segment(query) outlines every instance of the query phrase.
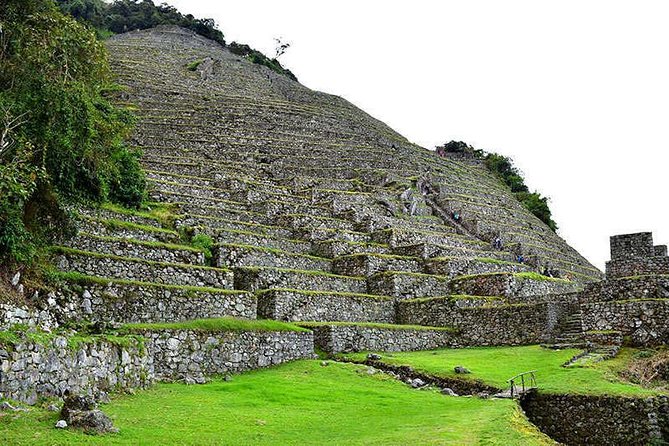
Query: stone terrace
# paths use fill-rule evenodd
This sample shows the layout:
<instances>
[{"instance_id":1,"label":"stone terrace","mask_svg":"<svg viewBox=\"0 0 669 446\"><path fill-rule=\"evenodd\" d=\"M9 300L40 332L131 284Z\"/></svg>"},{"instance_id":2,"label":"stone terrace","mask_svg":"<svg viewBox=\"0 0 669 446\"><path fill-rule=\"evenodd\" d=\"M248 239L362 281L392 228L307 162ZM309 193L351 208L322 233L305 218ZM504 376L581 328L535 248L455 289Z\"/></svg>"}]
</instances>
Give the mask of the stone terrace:
<instances>
[{"instance_id":1,"label":"stone terrace","mask_svg":"<svg viewBox=\"0 0 669 446\"><path fill-rule=\"evenodd\" d=\"M116 35L107 42L122 91L116 100L134 109L140 120L131 144L141 149L149 183L152 210L139 212L115 208L79 209L79 234L52 250L64 287L49 298L59 321L82 320L127 323L169 323L203 318L272 319L299 323L312 331L283 335L217 332L195 334L177 326L161 330L146 329L156 377L188 378L188 370L198 371L191 379L202 380L202 373L221 373L266 365L311 354L314 346L329 351L426 349L447 346L530 343L542 341L572 307L572 293L601 278L601 273L520 205L498 180L482 168L439 157L409 141L340 97L319 93L232 54L219 45L176 26ZM192 236L209 235L216 243L210 253L192 246ZM254 345L250 352L216 348L205 353L192 350L203 345ZM264 340L279 343L286 352L277 360ZM503 240L503 249L492 249L496 236ZM558 278L537 274L548 267ZM160 360L164 356L181 358L179 363ZM226 360L215 357L215 351L225 351ZM204 353L210 360L195 363ZM527 261L516 263L521 253Z\"/></svg>"},{"instance_id":2,"label":"stone terrace","mask_svg":"<svg viewBox=\"0 0 669 446\"><path fill-rule=\"evenodd\" d=\"M190 318L161 294L161 286L190 286L207 303L195 313L202 316L260 317L290 321L397 324L397 303L404 299L441 298L443 311L454 312L449 296L458 295L459 308L538 304L551 294L575 291L585 283L598 280L602 274L528 212L513 197L494 177L480 167L438 157L412 144L384 124L340 98L314 91L232 54L220 46L175 26L118 35L108 41L113 66L126 90L118 100L135 108L141 120L132 142L143 151L152 200L170 206L176 216L169 228L151 221L138 222L156 234L99 232L101 218L129 221L127 215L84 216L82 234L66 248L57 248L60 269L123 281L152 290L146 306L135 314L159 316L149 308L159 301L168 310L159 319L169 321ZM174 243L165 247L161 231L204 233L215 239L214 260L205 266L202 256ZM548 266L564 280L550 280L535 273ZM499 274L511 275L506 289L488 277ZM499 235L504 242L503 250L492 249L492 240ZM185 293L170 293L190 309ZM355 330L372 333L374 329L359 324ZM462 221L452 220L453 210L462 214ZM141 300L134 298L131 307L137 309ZM528 261L516 264L519 253ZM141 240L158 240L149 246ZM106 308L102 314L118 314Z\"/></svg>"}]
</instances>

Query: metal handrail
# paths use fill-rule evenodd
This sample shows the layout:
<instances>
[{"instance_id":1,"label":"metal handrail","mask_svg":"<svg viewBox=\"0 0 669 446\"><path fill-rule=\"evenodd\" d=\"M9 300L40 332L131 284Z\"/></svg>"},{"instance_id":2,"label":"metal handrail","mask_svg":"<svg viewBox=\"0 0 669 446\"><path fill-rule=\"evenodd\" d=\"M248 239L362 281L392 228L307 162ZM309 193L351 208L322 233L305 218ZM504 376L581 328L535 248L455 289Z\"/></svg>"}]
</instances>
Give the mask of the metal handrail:
<instances>
[{"instance_id":1,"label":"metal handrail","mask_svg":"<svg viewBox=\"0 0 669 446\"><path fill-rule=\"evenodd\" d=\"M516 381L520 378L520 394L522 394L529 390L537 387L535 374L537 370L532 370L525 372L521 373L507 380L510 386L510 395L513 399L516 393Z\"/></svg>"}]
</instances>

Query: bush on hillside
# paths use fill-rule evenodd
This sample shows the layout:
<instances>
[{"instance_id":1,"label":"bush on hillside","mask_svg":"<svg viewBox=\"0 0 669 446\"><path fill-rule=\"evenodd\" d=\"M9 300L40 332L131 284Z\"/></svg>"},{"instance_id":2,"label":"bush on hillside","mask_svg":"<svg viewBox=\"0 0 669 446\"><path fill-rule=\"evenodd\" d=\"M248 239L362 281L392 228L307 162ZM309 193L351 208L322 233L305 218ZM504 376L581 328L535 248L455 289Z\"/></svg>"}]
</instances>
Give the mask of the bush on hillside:
<instances>
[{"instance_id":1,"label":"bush on hillside","mask_svg":"<svg viewBox=\"0 0 669 446\"><path fill-rule=\"evenodd\" d=\"M215 41L224 46L226 45L223 33L218 29L214 20L209 18L199 19L190 14L184 15L172 6L165 4L155 5L152 0L115 0L109 3L99 0L56 0L61 10L78 20L87 24L94 28L100 37L105 37L111 34L150 28L160 25L177 25L191 30L198 34ZM296 76L289 70L283 67L276 58L270 58L247 45L234 42L227 47L235 54L243 56L253 63L265 66L278 73L297 81Z\"/></svg>"},{"instance_id":2,"label":"bush on hillside","mask_svg":"<svg viewBox=\"0 0 669 446\"><path fill-rule=\"evenodd\" d=\"M513 194L529 211L543 222L553 231L557 231L557 224L552 218L552 214L548 204L548 199L537 192L530 192L524 181L522 174L514 164L511 158L495 153L491 153L474 148L461 141L451 141L443 145L436 147L436 151L442 156L447 153L468 154L472 157L482 161L488 170L497 176L504 184L508 186Z\"/></svg>"}]
</instances>

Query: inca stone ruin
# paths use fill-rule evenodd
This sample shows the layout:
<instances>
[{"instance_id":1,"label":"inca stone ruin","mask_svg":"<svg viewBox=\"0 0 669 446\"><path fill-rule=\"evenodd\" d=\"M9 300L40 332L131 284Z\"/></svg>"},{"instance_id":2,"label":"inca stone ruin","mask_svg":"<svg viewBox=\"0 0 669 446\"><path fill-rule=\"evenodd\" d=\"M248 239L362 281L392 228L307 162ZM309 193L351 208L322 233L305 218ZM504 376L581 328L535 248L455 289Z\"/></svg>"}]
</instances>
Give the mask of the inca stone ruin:
<instances>
[{"instance_id":1,"label":"inca stone ruin","mask_svg":"<svg viewBox=\"0 0 669 446\"><path fill-rule=\"evenodd\" d=\"M33 306L3 305L0 320L3 329L19 324L51 330L83 321L112 327L127 323L170 323L209 318L270 319L299 324L304 331L202 331L169 325L135 331L131 343L96 341L73 346L61 335L45 344L24 338L10 350L0 350L0 396L31 404L44 396L62 396L66 391L97 396L122 389L144 388L158 381L204 382L211 376L235 373L315 356L315 352L337 353L538 344L551 348L579 346L589 355L613 356L624 342L637 346L665 345L669 337L669 263L666 246L654 246L651 233L613 236L605 275L523 207L500 181L479 164L464 157L443 157L413 144L381 122L341 98L307 89L298 83L230 53L227 49L187 30L171 26L113 36L107 43L120 84L127 87L116 100L136 107L139 122L131 143L141 150L150 185L150 200L170 211L168 220L110 209L76 208L78 233L53 248L53 263L66 279L62 287L34 298ZM649 414L666 412L666 402L651 401L630 409L613 403L605 409L583 410L584 403L533 400L523 404L533 421L559 441L573 442L573 434L550 426L562 409L585 423L627 413L647 421ZM590 443L629 438L626 423L593 432ZM658 422L634 426L634 435L649 441L662 437L663 417ZM181 242L185 234L212 238L211 257Z\"/></svg>"}]
</instances>

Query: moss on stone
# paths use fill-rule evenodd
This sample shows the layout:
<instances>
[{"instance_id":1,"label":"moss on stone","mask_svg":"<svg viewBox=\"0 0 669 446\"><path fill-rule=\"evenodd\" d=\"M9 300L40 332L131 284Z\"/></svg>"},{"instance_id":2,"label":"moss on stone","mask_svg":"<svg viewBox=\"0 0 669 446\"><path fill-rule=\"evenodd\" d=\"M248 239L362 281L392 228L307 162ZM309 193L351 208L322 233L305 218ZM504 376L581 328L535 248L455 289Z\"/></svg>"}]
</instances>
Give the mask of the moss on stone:
<instances>
[{"instance_id":1,"label":"moss on stone","mask_svg":"<svg viewBox=\"0 0 669 446\"><path fill-rule=\"evenodd\" d=\"M209 270L223 272L230 272L230 269L211 267L207 266L164 262L154 261L138 258L127 257L81 250L60 246L54 246L49 248L50 252L53 254L74 255L98 258L104 258L114 260L148 264L151 265L192 269Z\"/></svg>"},{"instance_id":2,"label":"moss on stone","mask_svg":"<svg viewBox=\"0 0 669 446\"><path fill-rule=\"evenodd\" d=\"M87 275L76 272L65 272L55 271L50 273L50 276L60 280L75 283L82 286L93 285L107 286L110 284L125 286L148 287L168 289L169 290L192 292L211 293L226 295L232 295L251 294L247 291L241 290L233 290L217 288L167 284L112 278L100 277Z\"/></svg>"},{"instance_id":3,"label":"moss on stone","mask_svg":"<svg viewBox=\"0 0 669 446\"><path fill-rule=\"evenodd\" d=\"M272 288L261 290L256 292L257 297L268 293L275 292L282 292L293 293L312 296L317 296L322 295L329 296L329 295L345 297L355 298L370 299L383 301L394 300L394 298L388 296L374 295L359 293L342 292L332 291L325 291L303 290L284 288Z\"/></svg>"},{"instance_id":4,"label":"moss on stone","mask_svg":"<svg viewBox=\"0 0 669 446\"><path fill-rule=\"evenodd\" d=\"M132 333L156 331L167 331L186 330L206 332L288 332L305 332L309 330L292 324L271 320L248 320L225 317L226 318L206 319L199 319L181 322L149 323L136 323L123 325L120 331L125 332Z\"/></svg>"},{"instance_id":5,"label":"moss on stone","mask_svg":"<svg viewBox=\"0 0 669 446\"><path fill-rule=\"evenodd\" d=\"M299 322L298 325L307 328L314 328L331 326L340 327L355 327L375 329L396 330L402 331L403 330L409 331L413 330L418 331L442 331L456 333L457 329L450 327L437 327L414 325L385 324L383 323L358 322Z\"/></svg>"}]
</instances>

